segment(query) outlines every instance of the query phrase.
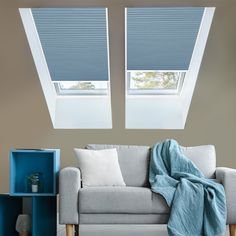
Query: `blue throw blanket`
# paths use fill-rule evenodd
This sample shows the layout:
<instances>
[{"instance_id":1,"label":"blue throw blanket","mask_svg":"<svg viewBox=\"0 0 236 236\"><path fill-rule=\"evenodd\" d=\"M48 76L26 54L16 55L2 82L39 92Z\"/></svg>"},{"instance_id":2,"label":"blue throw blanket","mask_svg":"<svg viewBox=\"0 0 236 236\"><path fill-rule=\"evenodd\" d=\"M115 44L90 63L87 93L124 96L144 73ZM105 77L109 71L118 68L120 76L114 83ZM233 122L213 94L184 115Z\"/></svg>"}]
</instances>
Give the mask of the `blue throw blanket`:
<instances>
[{"instance_id":1,"label":"blue throw blanket","mask_svg":"<svg viewBox=\"0 0 236 236\"><path fill-rule=\"evenodd\" d=\"M175 140L167 140L162 143L157 144L153 147L151 157L149 179L151 186L153 192L161 194L165 199L168 205L171 209L168 225L168 232L170 236L215 236L220 234L225 231L226 219L226 205L225 194L223 186L217 183L212 180L206 179L199 169L182 153L181 148Z\"/></svg>"}]
</instances>

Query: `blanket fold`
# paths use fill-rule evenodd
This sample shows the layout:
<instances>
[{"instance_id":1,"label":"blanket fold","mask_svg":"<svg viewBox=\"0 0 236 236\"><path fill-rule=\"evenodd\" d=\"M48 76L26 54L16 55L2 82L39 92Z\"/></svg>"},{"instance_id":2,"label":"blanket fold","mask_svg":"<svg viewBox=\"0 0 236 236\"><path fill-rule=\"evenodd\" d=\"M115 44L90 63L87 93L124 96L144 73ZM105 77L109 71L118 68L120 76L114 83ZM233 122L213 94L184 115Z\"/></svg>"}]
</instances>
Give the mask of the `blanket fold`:
<instances>
[{"instance_id":1,"label":"blanket fold","mask_svg":"<svg viewBox=\"0 0 236 236\"><path fill-rule=\"evenodd\" d=\"M171 209L170 216L167 227L170 236L217 236L225 231L226 221L226 201L224 189L222 185L204 177L203 173L183 154L180 145L174 140L168 140L157 144L153 148L150 162L149 181L153 192L160 194L164 197L168 205Z\"/></svg>"}]
</instances>

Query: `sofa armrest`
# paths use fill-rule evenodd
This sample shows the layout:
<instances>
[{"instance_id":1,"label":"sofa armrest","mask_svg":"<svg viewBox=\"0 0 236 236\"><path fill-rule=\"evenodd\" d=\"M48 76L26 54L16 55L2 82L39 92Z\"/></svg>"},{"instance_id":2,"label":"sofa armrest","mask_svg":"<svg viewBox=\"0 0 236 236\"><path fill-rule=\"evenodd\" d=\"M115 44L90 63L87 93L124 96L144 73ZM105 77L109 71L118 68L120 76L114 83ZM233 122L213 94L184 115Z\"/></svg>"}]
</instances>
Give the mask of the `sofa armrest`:
<instances>
[{"instance_id":1,"label":"sofa armrest","mask_svg":"<svg viewBox=\"0 0 236 236\"><path fill-rule=\"evenodd\" d=\"M72 167L67 167L63 169L62 169L59 174L59 220L60 224L78 224L78 194L79 190L81 187L81 176L80 171L78 168Z\"/></svg>"},{"instance_id":2,"label":"sofa armrest","mask_svg":"<svg viewBox=\"0 0 236 236\"><path fill-rule=\"evenodd\" d=\"M222 183L224 187L226 195L227 209L227 223L230 224L236 224L236 169L234 169L223 167L219 167L217 168L216 169L216 179L220 181L220 183Z\"/></svg>"}]
</instances>

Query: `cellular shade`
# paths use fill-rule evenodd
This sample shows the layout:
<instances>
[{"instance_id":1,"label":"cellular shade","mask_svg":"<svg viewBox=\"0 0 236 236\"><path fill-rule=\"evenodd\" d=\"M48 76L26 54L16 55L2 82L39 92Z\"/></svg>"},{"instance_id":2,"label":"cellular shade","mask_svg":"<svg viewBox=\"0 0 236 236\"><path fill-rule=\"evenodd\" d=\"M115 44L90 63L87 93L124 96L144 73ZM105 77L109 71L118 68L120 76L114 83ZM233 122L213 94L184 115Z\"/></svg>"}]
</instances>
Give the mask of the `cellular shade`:
<instances>
[{"instance_id":1,"label":"cellular shade","mask_svg":"<svg viewBox=\"0 0 236 236\"><path fill-rule=\"evenodd\" d=\"M128 70L188 70L192 54L204 11L204 8L200 7L165 7L163 8L127 8L127 67Z\"/></svg>"},{"instance_id":2,"label":"cellular shade","mask_svg":"<svg viewBox=\"0 0 236 236\"><path fill-rule=\"evenodd\" d=\"M106 8L32 8L32 13L45 57L51 77L52 81L106 81L109 79L108 72L108 49L107 38L108 40L107 29Z\"/></svg>"}]
</instances>

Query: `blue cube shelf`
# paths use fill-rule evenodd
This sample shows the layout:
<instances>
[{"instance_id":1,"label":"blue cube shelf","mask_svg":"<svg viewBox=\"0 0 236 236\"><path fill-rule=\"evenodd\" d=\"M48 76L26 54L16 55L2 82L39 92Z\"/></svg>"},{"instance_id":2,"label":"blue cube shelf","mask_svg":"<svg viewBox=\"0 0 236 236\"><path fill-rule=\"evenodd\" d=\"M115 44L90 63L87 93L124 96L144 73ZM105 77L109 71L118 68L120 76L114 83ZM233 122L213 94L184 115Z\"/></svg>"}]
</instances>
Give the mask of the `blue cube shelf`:
<instances>
[{"instance_id":1,"label":"blue cube shelf","mask_svg":"<svg viewBox=\"0 0 236 236\"><path fill-rule=\"evenodd\" d=\"M32 221L32 231L31 236L40 236L45 235L56 236L57 214L56 196L58 192L57 183L58 175L60 167L60 149L14 149L10 151L10 195L2 196L0 194L0 236L13 236L18 235L15 229L16 219L19 214L30 214ZM35 193L31 192L27 177L34 173L40 173L40 177L41 187L39 192Z\"/></svg>"},{"instance_id":2,"label":"blue cube shelf","mask_svg":"<svg viewBox=\"0 0 236 236\"><path fill-rule=\"evenodd\" d=\"M10 195L13 196L55 196L57 193L57 182L58 174L60 166L60 150L58 149L27 150L23 149L15 149L10 151ZM27 181L27 176L35 172L38 172L42 174L42 186L43 184L42 191L37 193L33 193L28 190Z\"/></svg>"}]
</instances>

